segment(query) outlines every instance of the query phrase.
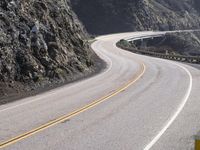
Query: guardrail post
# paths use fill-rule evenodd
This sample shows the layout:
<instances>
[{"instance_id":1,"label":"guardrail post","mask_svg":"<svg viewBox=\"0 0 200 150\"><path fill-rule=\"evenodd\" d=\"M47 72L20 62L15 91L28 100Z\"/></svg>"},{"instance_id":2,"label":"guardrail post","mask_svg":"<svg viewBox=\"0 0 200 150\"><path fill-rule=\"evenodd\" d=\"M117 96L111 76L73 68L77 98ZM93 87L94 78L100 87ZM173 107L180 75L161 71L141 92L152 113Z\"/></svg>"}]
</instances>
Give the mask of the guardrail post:
<instances>
[{"instance_id":1,"label":"guardrail post","mask_svg":"<svg viewBox=\"0 0 200 150\"><path fill-rule=\"evenodd\" d=\"M195 137L195 150L200 150L200 131Z\"/></svg>"}]
</instances>

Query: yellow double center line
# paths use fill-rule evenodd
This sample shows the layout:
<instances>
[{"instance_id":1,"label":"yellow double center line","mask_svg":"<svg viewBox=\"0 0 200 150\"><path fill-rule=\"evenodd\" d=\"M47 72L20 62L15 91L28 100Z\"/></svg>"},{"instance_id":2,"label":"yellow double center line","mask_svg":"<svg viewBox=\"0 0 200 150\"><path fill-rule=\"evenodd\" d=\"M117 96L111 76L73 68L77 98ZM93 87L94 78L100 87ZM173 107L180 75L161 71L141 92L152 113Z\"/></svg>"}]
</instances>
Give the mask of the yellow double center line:
<instances>
[{"instance_id":1,"label":"yellow double center line","mask_svg":"<svg viewBox=\"0 0 200 150\"><path fill-rule=\"evenodd\" d=\"M142 67L141 71L138 73L137 77L131 80L126 84L122 87L121 87L113 92L99 99L98 99L91 103L83 107L76 110L71 113L60 117L36 128L20 135L13 138L4 142L0 143L0 148L4 148L10 145L22 140L31 136L46 129L56 125L69 119L91 108L92 108L101 103L118 94L126 89L140 79L143 75L146 69L145 65L142 62L141 67Z\"/></svg>"}]
</instances>

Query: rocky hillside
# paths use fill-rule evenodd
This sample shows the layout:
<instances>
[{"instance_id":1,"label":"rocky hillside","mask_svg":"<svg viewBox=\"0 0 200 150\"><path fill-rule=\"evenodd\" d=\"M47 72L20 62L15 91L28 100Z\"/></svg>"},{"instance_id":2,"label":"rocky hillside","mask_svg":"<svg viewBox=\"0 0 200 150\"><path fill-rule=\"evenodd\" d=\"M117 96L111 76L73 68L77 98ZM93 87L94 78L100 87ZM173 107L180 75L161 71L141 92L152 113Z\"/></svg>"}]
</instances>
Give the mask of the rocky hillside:
<instances>
[{"instance_id":1,"label":"rocky hillside","mask_svg":"<svg viewBox=\"0 0 200 150\"><path fill-rule=\"evenodd\" d=\"M171 48L173 53L180 55L187 56L200 56L200 32L195 32L191 33L179 33L167 34L165 38L165 40L163 40L160 42L152 45L158 49L162 49L164 51L168 50L169 53Z\"/></svg>"},{"instance_id":2,"label":"rocky hillside","mask_svg":"<svg viewBox=\"0 0 200 150\"><path fill-rule=\"evenodd\" d=\"M140 30L166 30L185 29L200 28L200 0L72 0L73 7L78 16L83 23L86 27L89 32L93 34L104 34L118 32L122 32Z\"/></svg>"},{"instance_id":3,"label":"rocky hillside","mask_svg":"<svg viewBox=\"0 0 200 150\"><path fill-rule=\"evenodd\" d=\"M84 32L80 24L70 7L70 2L66 0L2 0L0 2L0 99L3 99L12 96L20 95L24 92L42 88L57 83L62 83L72 81L85 75L90 74L95 71L95 66L93 64L94 59L97 59L93 52L89 48L88 44L86 42L87 36Z\"/></svg>"}]
</instances>

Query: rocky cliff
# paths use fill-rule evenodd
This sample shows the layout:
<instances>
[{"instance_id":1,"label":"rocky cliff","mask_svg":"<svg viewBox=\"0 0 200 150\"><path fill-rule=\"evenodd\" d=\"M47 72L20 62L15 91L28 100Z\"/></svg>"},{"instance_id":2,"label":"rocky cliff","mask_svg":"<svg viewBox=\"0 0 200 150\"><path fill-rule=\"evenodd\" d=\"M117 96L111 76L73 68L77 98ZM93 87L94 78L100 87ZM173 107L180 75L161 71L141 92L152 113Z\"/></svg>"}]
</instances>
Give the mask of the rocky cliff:
<instances>
[{"instance_id":1,"label":"rocky cliff","mask_svg":"<svg viewBox=\"0 0 200 150\"><path fill-rule=\"evenodd\" d=\"M118 32L123 32L139 30L160 30L191 29L200 27L200 4L199 0L72 0L73 7L78 16L83 23L86 27L89 32L93 34L104 34Z\"/></svg>"},{"instance_id":2,"label":"rocky cliff","mask_svg":"<svg viewBox=\"0 0 200 150\"><path fill-rule=\"evenodd\" d=\"M90 74L96 70L93 62L96 57L89 47L86 41L87 37L83 29L70 7L70 2L67 0L1 0L0 3L0 100L10 96L15 96L27 91L43 88L50 85L72 81L85 75Z\"/></svg>"}]
</instances>

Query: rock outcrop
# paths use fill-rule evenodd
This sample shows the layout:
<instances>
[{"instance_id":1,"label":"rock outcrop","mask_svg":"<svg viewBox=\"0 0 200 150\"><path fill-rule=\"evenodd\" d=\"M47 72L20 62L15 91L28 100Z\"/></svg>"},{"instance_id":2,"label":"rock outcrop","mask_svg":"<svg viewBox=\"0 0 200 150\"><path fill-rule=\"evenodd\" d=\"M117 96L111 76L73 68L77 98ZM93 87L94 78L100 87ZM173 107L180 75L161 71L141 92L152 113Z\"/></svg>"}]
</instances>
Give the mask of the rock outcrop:
<instances>
[{"instance_id":1,"label":"rock outcrop","mask_svg":"<svg viewBox=\"0 0 200 150\"><path fill-rule=\"evenodd\" d=\"M73 7L79 18L83 23L88 31L93 34L105 34L119 32L123 32L141 30L160 30L193 29L200 28L200 4L199 0L72 0Z\"/></svg>"},{"instance_id":2,"label":"rock outcrop","mask_svg":"<svg viewBox=\"0 0 200 150\"><path fill-rule=\"evenodd\" d=\"M70 7L70 2L66 0L2 0L0 2L0 100L8 96L17 94L23 91L28 91L49 85L72 81L85 75L94 72L95 68L93 62L96 57L94 53L90 49L86 41L88 35L84 32L83 28L74 14Z\"/></svg>"}]
</instances>

